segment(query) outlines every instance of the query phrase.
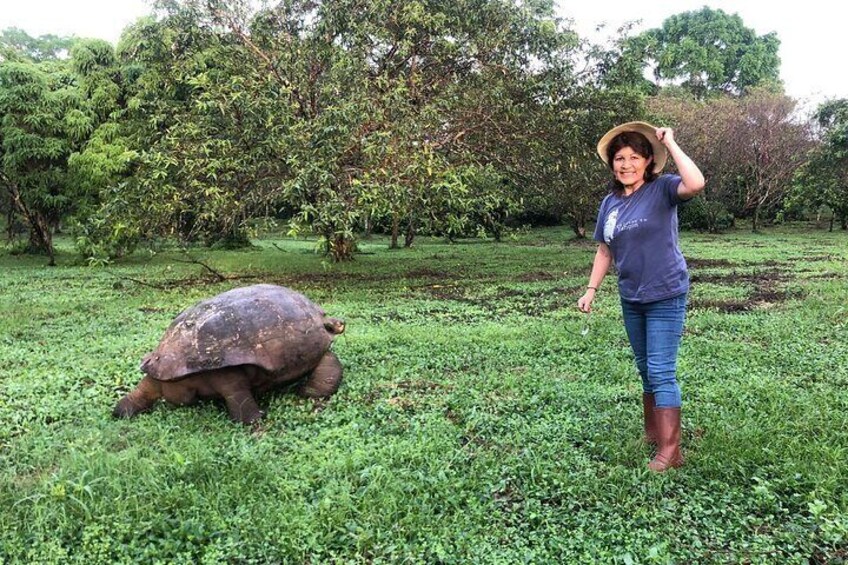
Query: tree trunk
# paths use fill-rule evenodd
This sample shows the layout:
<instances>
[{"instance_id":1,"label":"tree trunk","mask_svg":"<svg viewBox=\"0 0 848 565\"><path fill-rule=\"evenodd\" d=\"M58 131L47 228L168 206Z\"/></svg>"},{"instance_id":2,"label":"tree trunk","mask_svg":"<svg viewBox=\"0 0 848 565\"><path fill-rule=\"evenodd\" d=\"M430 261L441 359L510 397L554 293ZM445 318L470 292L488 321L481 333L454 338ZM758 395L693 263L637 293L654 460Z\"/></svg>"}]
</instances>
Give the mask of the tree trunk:
<instances>
[{"instance_id":1,"label":"tree trunk","mask_svg":"<svg viewBox=\"0 0 848 565\"><path fill-rule=\"evenodd\" d=\"M586 226L576 218L572 220L571 225L573 231L577 239L584 239L586 236Z\"/></svg>"},{"instance_id":2,"label":"tree trunk","mask_svg":"<svg viewBox=\"0 0 848 565\"><path fill-rule=\"evenodd\" d=\"M410 220L407 226L405 236L405 240L404 247L408 248L412 246L415 236L415 228L414 221Z\"/></svg>"},{"instance_id":3,"label":"tree trunk","mask_svg":"<svg viewBox=\"0 0 848 565\"><path fill-rule=\"evenodd\" d=\"M400 246L398 244L399 232L399 218L397 214L393 214L392 221L391 238L390 249L396 249Z\"/></svg>"},{"instance_id":4,"label":"tree trunk","mask_svg":"<svg viewBox=\"0 0 848 565\"><path fill-rule=\"evenodd\" d=\"M21 197L20 192L16 184L10 181L5 174L0 174L0 178L4 183L11 198L13 207L29 225L30 231L30 246L33 251L43 251L49 256L49 266L55 266L55 251L52 244L52 232L48 220L40 214L29 209Z\"/></svg>"},{"instance_id":5,"label":"tree trunk","mask_svg":"<svg viewBox=\"0 0 848 565\"><path fill-rule=\"evenodd\" d=\"M353 259L353 254L356 248L355 241L342 235L335 235L330 246L330 252L332 257L335 262L349 261Z\"/></svg>"},{"instance_id":6,"label":"tree trunk","mask_svg":"<svg viewBox=\"0 0 848 565\"><path fill-rule=\"evenodd\" d=\"M372 216L370 212L365 213L365 222L364 239L370 239L373 229Z\"/></svg>"},{"instance_id":7,"label":"tree trunk","mask_svg":"<svg viewBox=\"0 0 848 565\"><path fill-rule=\"evenodd\" d=\"M31 226L29 248L35 252L43 252L47 254L49 259L48 266L55 266L55 251L52 242L52 234L45 224L46 223L36 219Z\"/></svg>"},{"instance_id":8,"label":"tree trunk","mask_svg":"<svg viewBox=\"0 0 848 565\"><path fill-rule=\"evenodd\" d=\"M10 243L15 240L16 233L15 226L15 219L16 219L13 207L12 207L10 203L10 206L6 213L6 223L7 239Z\"/></svg>"},{"instance_id":9,"label":"tree trunk","mask_svg":"<svg viewBox=\"0 0 848 565\"><path fill-rule=\"evenodd\" d=\"M758 231L759 217L759 213L760 209L758 205L754 210L754 212L752 218L752 232L755 233Z\"/></svg>"}]
</instances>

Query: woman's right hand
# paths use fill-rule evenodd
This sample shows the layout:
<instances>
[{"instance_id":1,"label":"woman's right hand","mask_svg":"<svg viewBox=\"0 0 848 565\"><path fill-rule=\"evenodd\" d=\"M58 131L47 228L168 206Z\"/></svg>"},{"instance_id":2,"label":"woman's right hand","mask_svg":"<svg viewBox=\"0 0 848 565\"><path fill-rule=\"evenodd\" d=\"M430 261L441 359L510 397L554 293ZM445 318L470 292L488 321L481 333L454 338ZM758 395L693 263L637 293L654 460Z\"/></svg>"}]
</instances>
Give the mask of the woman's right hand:
<instances>
[{"instance_id":1,"label":"woman's right hand","mask_svg":"<svg viewBox=\"0 0 848 565\"><path fill-rule=\"evenodd\" d=\"M578 301L577 305L580 310L585 313L591 313L591 305L594 299L595 295L595 290L589 289Z\"/></svg>"}]
</instances>

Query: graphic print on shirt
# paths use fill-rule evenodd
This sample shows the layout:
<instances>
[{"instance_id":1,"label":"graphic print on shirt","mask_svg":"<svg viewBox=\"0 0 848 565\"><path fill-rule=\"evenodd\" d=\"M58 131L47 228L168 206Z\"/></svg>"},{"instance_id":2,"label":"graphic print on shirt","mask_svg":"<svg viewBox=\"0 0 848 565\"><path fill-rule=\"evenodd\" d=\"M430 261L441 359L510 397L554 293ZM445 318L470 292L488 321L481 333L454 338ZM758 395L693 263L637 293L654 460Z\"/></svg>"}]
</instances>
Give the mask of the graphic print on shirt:
<instances>
[{"instance_id":1,"label":"graphic print on shirt","mask_svg":"<svg viewBox=\"0 0 848 565\"><path fill-rule=\"evenodd\" d=\"M604 225L603 237L606 244L609 245L612 241L617 221L619 209L617 208L610 212L608 216Z\"/></svg>"},{"instance_id":2,"label":"graphic print on shirt","mask_svg":"<svg viewBox=\"0 0 848 565\"><path fill-rule=\"evenodd\" d=\"M624 212L630 206L633 201L626 201L625 204L614 209L610 212L605 222L603 234L605 243L609 246L615 237L626 231L636 229L641 224L647 222L647 218L637 218L628 220L623 223L619 223L620 212Z\"/></svg>"}]
</instances>

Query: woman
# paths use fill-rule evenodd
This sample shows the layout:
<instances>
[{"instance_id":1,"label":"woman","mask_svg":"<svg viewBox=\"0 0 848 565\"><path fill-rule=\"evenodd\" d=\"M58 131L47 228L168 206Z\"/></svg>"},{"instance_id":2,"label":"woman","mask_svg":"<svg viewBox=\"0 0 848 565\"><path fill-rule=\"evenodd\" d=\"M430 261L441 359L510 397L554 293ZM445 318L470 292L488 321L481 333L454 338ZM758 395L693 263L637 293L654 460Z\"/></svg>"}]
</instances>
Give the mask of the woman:
<instances>
[{"instance_id":1,"label":"woman","mask_svg":"<svg viewBox=\"0 0 848 565\"><path fill-rule=\"evenodd\" d=\"M651 470L659 472L682 465L683 459L679 448L681 394L676 378L676 360L683 327L689 280L686 264L678 245L677 205L701 193L705 183L702 173L676 143L672 129L655 127L643 122L630 122L613 128L602 137L598 145L598 153L614 174L610 192L601 203L594 235L598 245L586 293L578 301L579 310L588 313L598 290L613 260L618 272L618 284L625 327L643 384L643 410L646 441L657 445L656 455L648 465ZM659 175L669 155L674 159L679 175Z\"/></svg>"}]
</instances>

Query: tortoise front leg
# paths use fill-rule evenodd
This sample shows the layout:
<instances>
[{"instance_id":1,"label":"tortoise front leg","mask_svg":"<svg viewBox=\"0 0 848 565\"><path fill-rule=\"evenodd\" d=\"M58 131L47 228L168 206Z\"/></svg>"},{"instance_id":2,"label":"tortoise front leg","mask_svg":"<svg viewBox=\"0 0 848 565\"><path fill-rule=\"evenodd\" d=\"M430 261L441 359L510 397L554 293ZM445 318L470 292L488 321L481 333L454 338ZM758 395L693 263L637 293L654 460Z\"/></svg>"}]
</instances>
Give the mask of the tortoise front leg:
<instances>
[{"instance_id":1,"label":"tortoise front leg","mask_svg":"<svg viewBox=\"0 0 848 565\"><path fill-rule=\"evenodd\" d=\"M343 372L342 366L334 352L328 351L320 361L311 374L300 387L298 392L301 396L313 398L317 398L328 397L334 394L339 388Z\"/></svg>"},{"instance_id":2,"label":"tortoise front leg","mask_svg":"<svg viewBox=\"0 0 848 565\"><path fill-rule=\"evenodd\" d=\"M248 376L243 370L220 370L213 380L213 387L216 391L226 402L230 417L234 421L246 424L251 424L261 419L265 415L259 408L252 393Z\"/></svg>"},{"instance_id":3,"label":"tortoise front leg","mask_svg":"<svg viewBox=\"0 0 848 565\"><path fill-rule=\"evenodd\" d=\"M161 386L159 382L149 376L145 376L139 383L137 387L118 402L113 411L113 416L119 418L130 418L139 413L150 410L161 397Z\"/></svg>"}]
</instances>

